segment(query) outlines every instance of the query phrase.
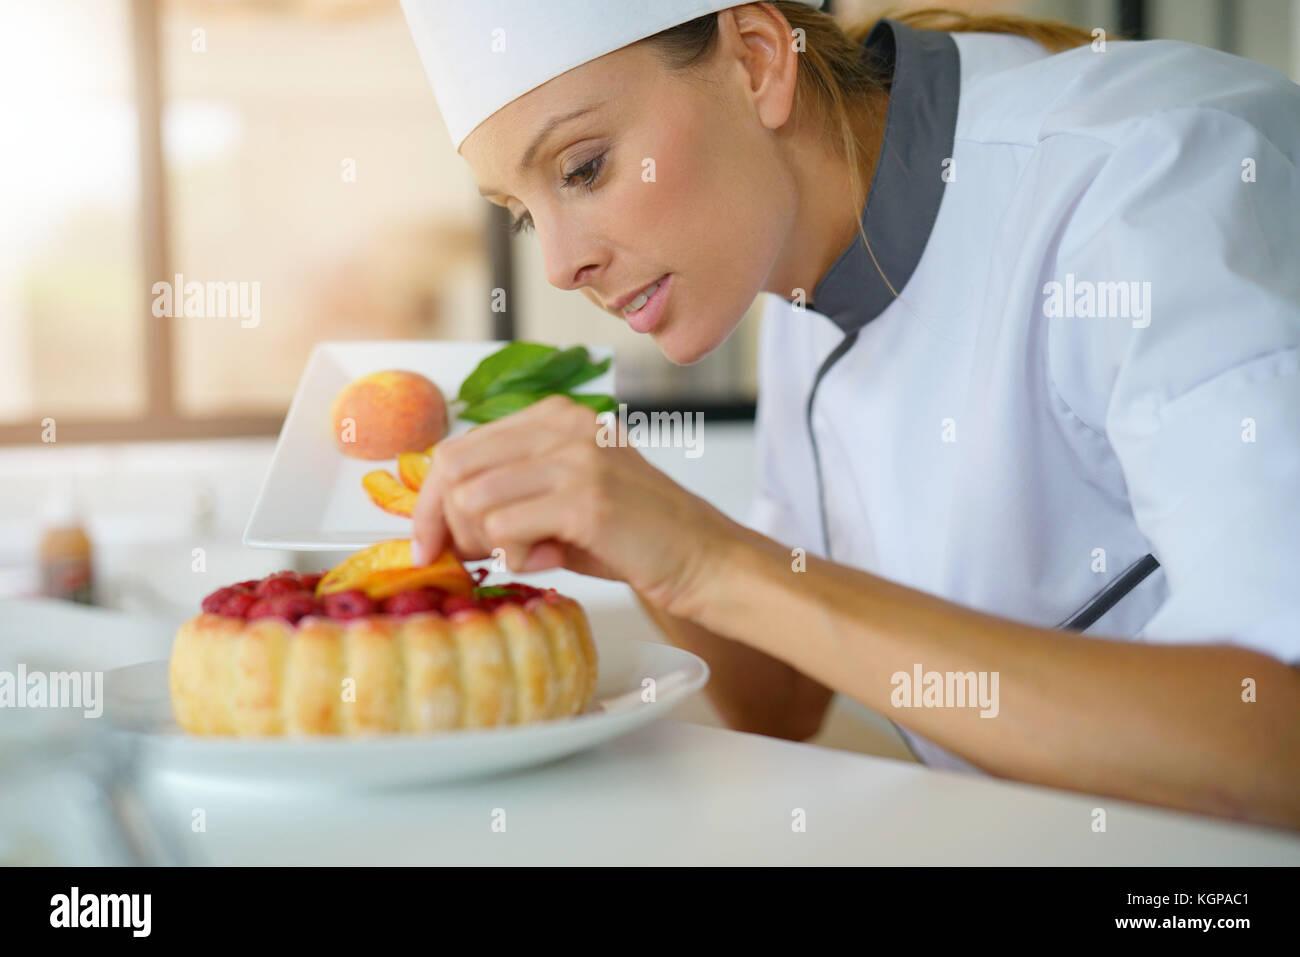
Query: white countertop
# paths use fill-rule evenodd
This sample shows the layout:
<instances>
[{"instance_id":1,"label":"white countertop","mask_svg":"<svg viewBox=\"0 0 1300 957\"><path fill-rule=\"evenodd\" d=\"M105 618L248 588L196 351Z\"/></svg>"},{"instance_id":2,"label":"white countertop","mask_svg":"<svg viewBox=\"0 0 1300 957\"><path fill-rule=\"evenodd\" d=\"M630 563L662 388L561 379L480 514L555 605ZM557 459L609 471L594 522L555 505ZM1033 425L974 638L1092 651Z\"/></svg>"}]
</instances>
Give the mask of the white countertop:
<instances>
[{"instance_id":1,"label":"white countertop","mask_svg":"<svg viewBox=\"0 0 1300 957\"><path fill-rule=\"evenodd\" d=\"M583 753L540 767L476 781L368 792L255 789L164 772L144 774L140 788L155 822L196 863L229 864L892 864L1300 865L1300 836L1117 801L926 768L914 763L802 744L667 719ZM102 669L166 656L171 625L52 602L0 602L0 659L23 660L39 649L67 668ZM1106 809L1107 831L1093 833L1093 808ZM195 808L203 808L207 831L195 833L190 825ZM498 807L505 812L505 832L491 827ZM806 831L794 830L796 808L804 812Z\"/></svg>"},{"instance_id":2,"label":"white countertop","mask_svg":"<svg viewBox=\"0 0 1300 957\"><path fill-rule=\"evenodd\" d=\"M695 725L668 719L595 749L532 770L451 785L353 795L256 791L171 775L154 775L145 793L161 827L173 828L197 863L241 865L707 864L938 865L1299 865L1300 837L1116 801L928 769L919 765ZM1107 832L1090 830L1095 806L1107 811ZM191 832L193 809L204 809L206 833ZM806 832L793 829L796 808L804 810ZM505 831L491 827L498 808L504 811Z\"/></svg>"}]
</instances>

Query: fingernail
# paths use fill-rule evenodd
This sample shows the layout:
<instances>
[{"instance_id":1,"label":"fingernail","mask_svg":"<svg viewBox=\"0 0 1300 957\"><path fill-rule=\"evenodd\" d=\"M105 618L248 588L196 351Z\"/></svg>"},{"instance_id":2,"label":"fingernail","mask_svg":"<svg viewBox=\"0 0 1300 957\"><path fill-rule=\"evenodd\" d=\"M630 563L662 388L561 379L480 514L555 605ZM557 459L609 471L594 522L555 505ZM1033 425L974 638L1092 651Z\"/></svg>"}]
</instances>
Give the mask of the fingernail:
<instances>
[{"instance_id":1,"label":"fingernail","mask_svg":"<svg viewBox=\"0 0 1300 957\"><path fill-rule=\"evenodd\" d=\"M424 552L423 546L416 540L412 538L411 543L411 556L412 564L416 566L425 565L427 557Z\"/></svg>"}]
</instances>

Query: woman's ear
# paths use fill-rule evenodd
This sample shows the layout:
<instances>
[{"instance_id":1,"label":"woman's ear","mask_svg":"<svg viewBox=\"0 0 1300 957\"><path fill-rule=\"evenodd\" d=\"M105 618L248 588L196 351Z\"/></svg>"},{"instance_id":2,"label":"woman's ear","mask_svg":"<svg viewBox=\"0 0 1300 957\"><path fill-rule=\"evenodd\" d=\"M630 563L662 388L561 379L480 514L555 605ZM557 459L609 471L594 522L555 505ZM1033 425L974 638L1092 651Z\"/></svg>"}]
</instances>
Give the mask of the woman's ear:
<instances>
[{"instance_id":1,"label":"woman's ear","mask_svg":"<svg viewBox=\"0 0 1300 957\"><path fill-rule=\"evenodd\" d=\"M777 130L788 122L792 114L798 74L798 54L788 22L771 4L751 3L721 11L718 15L719 51L725 62L734 61L743 72L747 96L753 103L759 119L767 129Z\"/></svg>"}]
</instances>

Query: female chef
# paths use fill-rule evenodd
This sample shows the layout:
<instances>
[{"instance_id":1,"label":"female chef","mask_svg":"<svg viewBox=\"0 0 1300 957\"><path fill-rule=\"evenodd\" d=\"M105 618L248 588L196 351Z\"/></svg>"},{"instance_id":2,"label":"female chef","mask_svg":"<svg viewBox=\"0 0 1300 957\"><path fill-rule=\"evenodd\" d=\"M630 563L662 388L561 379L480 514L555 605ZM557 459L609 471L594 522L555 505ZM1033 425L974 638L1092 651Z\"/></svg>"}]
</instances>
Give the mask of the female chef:
<instances>
[{"instance_id":1,"label":"female chef","mask_svg":"<svg viewBox=\"0 0 1300 957\"><path fill-rule=\"evenodd\" d=\"M892 718L925 763L1300 829L1300 96L1300 89L1266 67L1185 43L1120 42L1057 22L916 13L846 34L811 1L733 5L724 0L671 0L611 6L602 0L403 0L414 37L454 143L484 193L540 242L549 283L581 293L682 364L697 362L731 335L759 291L781 297L762 327L758 415L759 492L750 527L740 526L651 467L635 448L597 443L595 413L558 396L442 444L414 515L417 552L426 557L449 545L470 560L502 547L513 571L559 567L628 582L671 640L709 661L711 699L730 726L798 740L815 734L836 691Z\"/></svg>"}]
</instances>

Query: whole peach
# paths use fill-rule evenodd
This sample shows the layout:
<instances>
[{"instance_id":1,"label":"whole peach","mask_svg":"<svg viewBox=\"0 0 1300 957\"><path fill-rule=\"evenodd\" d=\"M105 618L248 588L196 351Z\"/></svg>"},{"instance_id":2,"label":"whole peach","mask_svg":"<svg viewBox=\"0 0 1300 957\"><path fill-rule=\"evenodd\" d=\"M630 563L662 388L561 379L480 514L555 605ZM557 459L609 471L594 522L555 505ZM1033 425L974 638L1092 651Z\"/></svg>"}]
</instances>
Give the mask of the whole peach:
<instances>
[{"instance_id":1,"label":"whole peach","mask_svg":"<svg viewBox=\"0 0 1300 957\"><path fill-rule=\"evenodd\" d=\"M437 386L426 377L410 371L388 370L364 375L340 389L331 406L331 417L336 444L344 454L358 459L375 460L392 458L404 452L424 450L444 437L449 429L447 403Z\"/></svg>"}]
</instances>

